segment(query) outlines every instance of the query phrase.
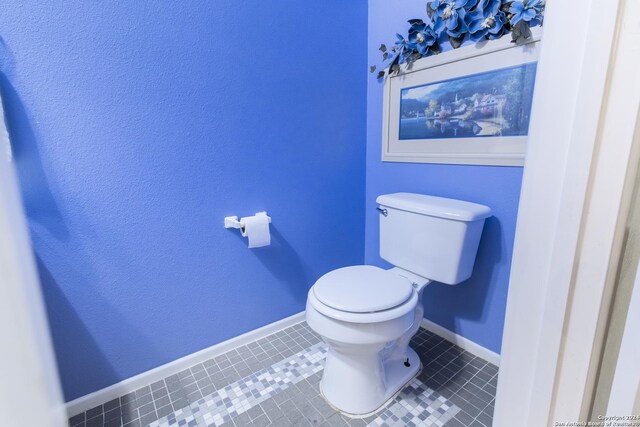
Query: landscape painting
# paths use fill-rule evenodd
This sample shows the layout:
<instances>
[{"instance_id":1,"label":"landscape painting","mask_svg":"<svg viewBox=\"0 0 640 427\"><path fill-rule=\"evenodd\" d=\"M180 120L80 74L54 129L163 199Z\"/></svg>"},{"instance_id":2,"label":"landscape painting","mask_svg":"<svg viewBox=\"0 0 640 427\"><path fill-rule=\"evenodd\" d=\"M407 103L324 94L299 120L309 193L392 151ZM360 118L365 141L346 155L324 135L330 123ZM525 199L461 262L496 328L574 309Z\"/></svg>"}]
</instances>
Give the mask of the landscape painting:
<instances>
[{"instance_id":1,"label":"landscape painting","mask_svg":"<svg viewBox=\"0 0 640 427\"><path fill-rule=\"evenodd\" d=\"M536 69L536 62L525 64L423 85L401 89L399 140L518 136L526 136L528 131Z\"/></svg>"}]
</instances>

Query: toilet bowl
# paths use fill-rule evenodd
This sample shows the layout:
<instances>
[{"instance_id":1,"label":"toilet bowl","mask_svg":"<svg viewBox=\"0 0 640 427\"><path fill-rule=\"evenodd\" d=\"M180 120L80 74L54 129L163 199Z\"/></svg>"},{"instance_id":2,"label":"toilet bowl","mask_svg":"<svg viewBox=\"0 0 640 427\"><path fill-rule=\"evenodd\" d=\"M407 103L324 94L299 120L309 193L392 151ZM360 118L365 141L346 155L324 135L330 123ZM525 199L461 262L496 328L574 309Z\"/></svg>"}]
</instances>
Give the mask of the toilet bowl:
<instances>
[{"instance_id":1,"label":"toilet bowl","mask_svg":"<svg viewBox=\"0 0 640 427\"><path fill-rule=\"evenodd\" d=\"M331 405L348 414L361 415L373 412L388 400L419 372L421 366L419 357L408 345L409 339L416 333L422 319L422 310L419 301L421 292L408 278L401 276L394 270L385 270L372 266L352 266L333 271L319 279L309 292L307 301L306 318L310 327L319 334L329 346L322 380L320 384L322 394Z\"/></svg>"},{"instance_id":2,"label":"toilet bowl","mask_svg":"<svg viewBox=\"0 0 640 427\"><path fill-rule=\"evenodd\" d=\"M409 193L397 193L378 197L380 217L380 256L395 266L388 270L368 265L344 267L329 272L316 281L309 291L306 308L306 320L310 327L323 338L328 348L323 376L320 385L322 396L335 408L349 415L365 416L376 411L418 373L421 367L420 357L409 346L410 339L417 332L423 318L422 293L425 287L433 281L454 285L467 279L471 275L484 222L491 212L487 206L455 200Z\"/></svg>"}]
</instances>

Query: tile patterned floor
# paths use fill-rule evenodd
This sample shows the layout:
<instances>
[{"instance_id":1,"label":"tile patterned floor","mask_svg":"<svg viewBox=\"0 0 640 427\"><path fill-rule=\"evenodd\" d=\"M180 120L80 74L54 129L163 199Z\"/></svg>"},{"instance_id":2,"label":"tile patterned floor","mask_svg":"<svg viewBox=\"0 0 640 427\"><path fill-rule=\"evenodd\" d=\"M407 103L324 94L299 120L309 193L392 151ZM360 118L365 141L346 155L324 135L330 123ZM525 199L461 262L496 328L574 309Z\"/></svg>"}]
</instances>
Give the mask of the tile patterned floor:
<instances>
[{"instance_id":1,"label":"tile patterned floor","mask_svg":"<svg viewBox=\"0 0 640 427\"><path fill-rule=\"evenodd\" d=\"M335 412L320 395L318 386L321 378L326 348L317 335L303 322L264 338L233 350L71 418L68 425L75 427L96 426L150 426L154 427L185 426L308 426L320 425L325 426L444 426L448 427L471 426L491 427L498 368L421 328L410 344L422 358L423 370L394 400L376 414L366 419L352 419Z\"/></svg>"}]
</instances>

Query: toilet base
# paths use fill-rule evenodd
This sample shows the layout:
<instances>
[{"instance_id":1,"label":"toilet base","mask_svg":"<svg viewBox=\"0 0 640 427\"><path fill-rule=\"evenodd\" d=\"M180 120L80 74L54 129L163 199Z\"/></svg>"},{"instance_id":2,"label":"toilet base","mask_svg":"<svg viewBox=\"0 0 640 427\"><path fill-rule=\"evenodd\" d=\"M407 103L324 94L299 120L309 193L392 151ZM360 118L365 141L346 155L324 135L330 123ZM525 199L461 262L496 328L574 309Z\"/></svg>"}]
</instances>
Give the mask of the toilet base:
<instances>
[{"instance_id":1,"label":"toilet base","mask_svg":"<svg viewBox=\"0 0 640 427\"><path fill-rule=\"evenodd\" d=\"M357 381L351 382L345 379L345 372L339 367L345 362L343 354L338 360L332 358L331 354L327 355L327 363L320 386L320 391L327 402L336 409L348 416L356 418L363 418L371 415L379 410L419 373L421 366L420 358L413 349L407 348L407 358L403 359L396 358L383 361L369 360L370 368L359 371L368 373L364 381ZM362 365L363 360L361 356L357 364ZM408 366L404 365L408 358ZM374 355L379 359L381 355ZM341 387L335 387L339 383Z\"/></svg>"}]
</instances>

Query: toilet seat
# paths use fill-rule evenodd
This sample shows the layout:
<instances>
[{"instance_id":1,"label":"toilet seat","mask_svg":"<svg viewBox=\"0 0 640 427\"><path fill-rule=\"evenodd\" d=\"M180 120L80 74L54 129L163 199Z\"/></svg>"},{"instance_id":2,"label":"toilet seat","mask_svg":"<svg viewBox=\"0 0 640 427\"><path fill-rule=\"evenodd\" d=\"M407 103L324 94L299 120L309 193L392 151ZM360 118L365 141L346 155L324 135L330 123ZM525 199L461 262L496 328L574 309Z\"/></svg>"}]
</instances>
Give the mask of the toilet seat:
<instances>
[{"instance_id":1,"label":"toilet seat","mask_svg":"<svg viewBox=\"0 0 640 427\"><path fill-rule=\"evenodd\" d=\"M400 305L409 299L413 291L410 281L392 271L368 265L359 265L336 269L322 276L313 286L315 297L324 304L334 309L356 313L363 313L383 311Z\"/></svg>"},{"instance_id":2,"label":"toilet seat","mask_svg":"<svg viewBox=\"0 0 640 427\"><path fill-rule=\"evenodd\" d=\"M415 309L418 299L418 294L409 280L391 271L372 266L361 265L342 268L330 272L320 278L309 291L308 301L318 312L333 319L355 323L373 323L386 321L400 317Z\"/></svg>"}]
</instances>

